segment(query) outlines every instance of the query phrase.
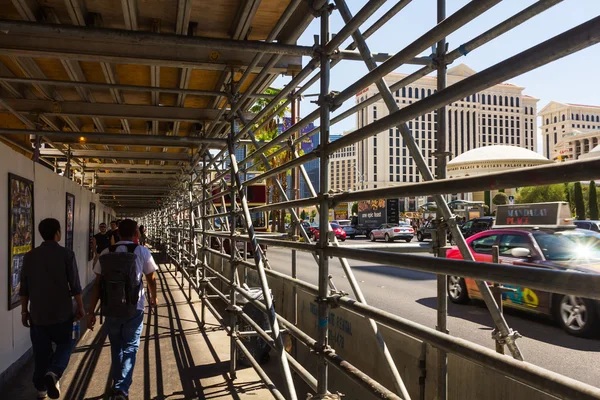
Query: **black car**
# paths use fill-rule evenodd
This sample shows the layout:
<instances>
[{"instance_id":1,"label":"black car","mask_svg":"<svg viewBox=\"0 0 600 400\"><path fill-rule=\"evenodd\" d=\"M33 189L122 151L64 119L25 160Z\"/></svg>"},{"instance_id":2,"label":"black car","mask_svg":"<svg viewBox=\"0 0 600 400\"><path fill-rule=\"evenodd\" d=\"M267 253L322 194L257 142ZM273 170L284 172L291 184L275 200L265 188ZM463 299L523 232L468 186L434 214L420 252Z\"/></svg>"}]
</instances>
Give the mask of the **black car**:
<instances>
[{"instance_id":1,"label":"black car","mask_svg":"<svg viewBox=\"0 0 600 400\"><path fill-rule=\"evenodd\" d=\"M589 230L596 232L600 232L600 221L594 220L578 220L574 221L574 223L577 227L577 228Z\"/></svg>"},{"instance_id":2,"label":"black car","mask_svg":"<svg viewBox=\"0 0 600 400\"><path fill-rule=\"evenodd\" d=\"M494 225L495 217L487 216L489 217L482 217L473 219L466 222L460 227L462 233L465 238L469 237L477 233L491 229Z\"/></svg>"}]
</instances>

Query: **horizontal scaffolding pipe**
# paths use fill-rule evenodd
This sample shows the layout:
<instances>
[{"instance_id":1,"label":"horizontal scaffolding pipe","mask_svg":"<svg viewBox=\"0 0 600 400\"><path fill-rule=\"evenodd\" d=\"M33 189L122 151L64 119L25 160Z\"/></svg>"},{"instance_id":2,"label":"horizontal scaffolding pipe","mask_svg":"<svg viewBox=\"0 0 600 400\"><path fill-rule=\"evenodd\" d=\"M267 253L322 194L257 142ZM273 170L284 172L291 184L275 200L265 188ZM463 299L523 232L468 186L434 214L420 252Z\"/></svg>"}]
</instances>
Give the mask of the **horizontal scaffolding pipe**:
<instances>
[{"instance_id":1,"label":"horizontal scaffolding pipe","mask_svg":"<svg viewBox=\"0 0 600 400\"><path fill-rule=\"evenodd\" d=\"M520 266L509 264L496 264L441 258L433 259L416 255L401 254L370 250L351 249L343 247L326 247L325 252L326 256L341 257L437 274L441 274L472 278L477 280L504 283L555 293L578 296L600 300L600 274L575 272L568 270L563 271L532 267Z\"/></svg>"},{"instance_id":2,"label":"horizontal scaffolding pipe","mask_svg":"<svg viewBox=\"0 0 600 400\"><path fill-rule=\"evenodd\" d=\"M61 39L68 38L79 40L91 39L138 46L166 45L180 48L182 52L187 49L191 51L195 48L206 48L216 50L231 50L247 52L260 52L270 54L305 56L311 56L315 53L312 46L302 46L278 43L269 43L253 40L238 40L178 35L173 34L133 31L101 28L79 27L69 25L45 24L24 21L0 19L0 34L42 35L45 37Z\"/></svg>"},{"instance_id":3,"label":"horizontal scaffolding pipe","mask_svg":"<svg viewBox=\"0 0 600 400\"><path fill-rule=\"evenodd\" d=\"M463 193L521 187L529 186L533 184L540 185L594 180L600 178L600 158L595 159L564 162L541 166L475 176L438 180L398 186L357 191L330 195L334 204L364 200L422 196L436 194ZM288 207L287 203L283 204L279 208Z\"/></svg>"},{"instance_id":4,"label":"horizontal scaffolding pipe","mask_svg":"<svg viewBox=\"0 0 600 400\"><path fill-rule=\"evenodd\" d=\"M221 148L225 143L225 139L211 138L205 138L189 136L161 136L141 134L131 134L88 132L52 131L40 130L18 129L0 128L0 134L23 135L41 135L45 137L52 138L54 142L59 143L63 142L67 143L96 144L122 144L142 146L184 147L195 147L201 144L207 144L209 148Z\"/></svg>"},{"instance_id":5,"label":"horizontal scaffolding pipe","mask_svg":"<svg viewBox=\"0 0 600 400\"><path fill-rule=\"evenodd\" d=\"M435 347L464 358L480 366L494 370L528 386L532 386L544 393L548 393L561 399L596 400L600 399L600 389L594 387L540 367L499 354L492 350L465 340L435 330L362 303L348 297L333 296L332 300L337 304L347 309L365 317L371 318L383 324L415 337L428 343Z\"/></svg>"},{"instance_id":6,"label":"horizontal scaffolding pipe","mask_svg":"<svg viewBox=\"0 0 600 400\"><path fill-rule=\"evenodd\" d=\"M161 87L103 83L76 81L57 80L49 79L24 78L4 76L0 76L0 82L14 83L37 84L68 87L83 87L91 89L104 90L114 90L144 92L156 92L174 94L178 94L202 96L221 96L228 97L229 93L218 91L188 89ZM254 93L246 96L253 98L273 98L275 95Z\"/></svg>"}]
</instances>

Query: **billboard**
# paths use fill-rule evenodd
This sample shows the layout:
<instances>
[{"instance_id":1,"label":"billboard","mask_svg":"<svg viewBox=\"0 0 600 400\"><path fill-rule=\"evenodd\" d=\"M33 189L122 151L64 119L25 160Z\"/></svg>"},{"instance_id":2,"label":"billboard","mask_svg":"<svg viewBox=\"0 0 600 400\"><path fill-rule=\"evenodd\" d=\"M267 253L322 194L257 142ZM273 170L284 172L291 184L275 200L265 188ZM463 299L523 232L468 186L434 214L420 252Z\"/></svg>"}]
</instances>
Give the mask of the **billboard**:
<instances>
[{"instance_id":1,"label":"billboard","mask_svg":"<svg viewBox=\"0 0 600 400\"><path fill-rule=\"evenodd\" d=\"M398 199L377 199L379 200L360 201L358 204L358 214L359 224L370 229L376 228L385 223L398 223L399 219L399 208Z\"/></svg>"}]
</instances>

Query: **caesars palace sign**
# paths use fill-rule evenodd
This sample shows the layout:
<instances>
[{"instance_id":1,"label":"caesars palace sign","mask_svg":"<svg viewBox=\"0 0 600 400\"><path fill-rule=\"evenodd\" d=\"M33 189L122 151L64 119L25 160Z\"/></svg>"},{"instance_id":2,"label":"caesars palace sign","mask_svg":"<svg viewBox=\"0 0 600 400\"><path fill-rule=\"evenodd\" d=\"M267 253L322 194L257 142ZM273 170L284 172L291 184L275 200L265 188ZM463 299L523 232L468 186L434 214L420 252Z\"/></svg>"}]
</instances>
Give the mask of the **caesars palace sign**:
<instances>
[{"instance_id":1,"label":"caesars palace sign","mask_svg":"<svg viewBox=\"0 0 600 400\"><path fill-rule=\"evenodd\" d=\"M522 162L518 161L481 161L476 163L471 163L460 165L448 165L447 169L449 173L455 171L459 171L478 170L483 168L492 169L510 169L530 167L537 166L542 164L546 164L548 162L536 162L526 161Z\"/></svg>"}]
</instances>

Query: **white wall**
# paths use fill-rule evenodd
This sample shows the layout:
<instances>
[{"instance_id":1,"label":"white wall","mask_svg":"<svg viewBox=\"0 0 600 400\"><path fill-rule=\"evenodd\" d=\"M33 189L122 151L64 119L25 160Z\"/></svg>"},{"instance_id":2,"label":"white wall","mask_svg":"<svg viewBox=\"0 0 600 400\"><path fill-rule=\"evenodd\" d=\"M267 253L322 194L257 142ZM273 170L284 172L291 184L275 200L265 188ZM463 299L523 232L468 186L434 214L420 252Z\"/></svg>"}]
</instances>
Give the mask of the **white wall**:
<instances>
[{"instance_id":1,"label":"white wall","mask_svg":"<svg viewBox=\"0 0 600 400\"><path fill-rule=\"evenodd\" d=\"M61 245L64 245L65 230L66 192L75 195L74 238L74 247L82 288L93 280L91 261L87 262L89 235L89 214L90 202L96 203L96 219L93 225L96 231L104 213L114 214L113 210L100 203L99 196L71 181L36 163L0 143L0 375L23 355L31 346L28 329L22 326L21 321L20 306L10 311L8 309L8 254L9 250L8 225L8 174L12 173L34 182L35 245L39 246L43 241L36 227L42 219L52 217L60 221L63 234Z\"/></svg>"}]
</instances>

